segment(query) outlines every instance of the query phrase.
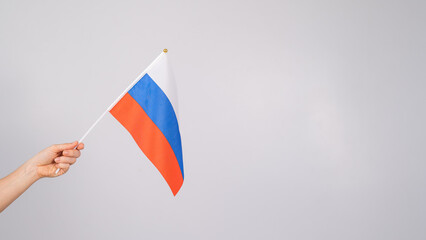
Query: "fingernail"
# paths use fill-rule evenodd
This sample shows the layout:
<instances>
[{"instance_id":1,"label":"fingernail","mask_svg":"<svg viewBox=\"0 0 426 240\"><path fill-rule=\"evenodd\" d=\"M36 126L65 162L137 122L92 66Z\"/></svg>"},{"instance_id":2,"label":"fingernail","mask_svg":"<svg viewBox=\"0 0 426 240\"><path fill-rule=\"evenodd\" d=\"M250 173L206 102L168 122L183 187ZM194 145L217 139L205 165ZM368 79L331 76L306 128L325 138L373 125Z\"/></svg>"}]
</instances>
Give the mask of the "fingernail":
<instances>
[{"instance_id":1,"label":"fingernail","mask_svg":"<svg viewBox=\"0 0 426 240\"><path fill-rule=\"evenodd\" d=\"M60 158L59 157L57 158L54 159L55 162L59 162Z\"/></svg>"},{"instance_id":2,"label":"fingernail","mask_svg":"<svg viewBox=\"0 0 426 240\"><path fill-rule=\"evenodd\" d=\"M66 149L64 152L63 150L63 153L64 155L69 153L68 152Z\"/></svg>"}]
</instances>

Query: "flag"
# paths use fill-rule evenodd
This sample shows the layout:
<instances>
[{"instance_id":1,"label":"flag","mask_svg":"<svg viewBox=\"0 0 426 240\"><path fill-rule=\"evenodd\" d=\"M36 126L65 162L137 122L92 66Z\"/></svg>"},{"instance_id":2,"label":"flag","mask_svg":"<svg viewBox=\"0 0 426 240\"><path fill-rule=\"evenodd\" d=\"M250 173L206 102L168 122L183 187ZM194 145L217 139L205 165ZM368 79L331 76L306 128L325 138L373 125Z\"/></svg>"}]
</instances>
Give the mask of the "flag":
<instances>
[{"instance_id":1,"label":"flag","mask_svg":"<svg viewBox=\"0 0 426 240\"><path fill-rule=\"evenodd\" d=\"M176 195L183 184L184 176L184 172L182 154L182 145L178 121L177 100L176 85L172 74L170 68L165 50L150 66L136 82L109 111L115 119L123 125L131 135L139 147L145 155L159 171L168 184L173 194Z\"/></svg>"}]
</instances>

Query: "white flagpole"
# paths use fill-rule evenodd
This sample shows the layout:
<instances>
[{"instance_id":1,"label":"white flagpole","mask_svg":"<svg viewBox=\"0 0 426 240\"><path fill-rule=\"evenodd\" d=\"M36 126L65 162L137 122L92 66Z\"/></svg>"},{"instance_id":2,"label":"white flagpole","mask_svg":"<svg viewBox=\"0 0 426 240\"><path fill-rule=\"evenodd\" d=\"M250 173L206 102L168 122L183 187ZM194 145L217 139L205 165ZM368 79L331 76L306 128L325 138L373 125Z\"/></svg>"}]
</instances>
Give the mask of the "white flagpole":
<instances>
[{"instance_id":1,"label":"white flagpole","mask_svg":"<svg viewBox=\"0 0 426 240\"><path fill-rule=\"evenodd\" d=\"M82 142L85 138L93 129L100 121L106 114L108 112L115 106L130 89L152 68L152 66L162 58L168 50L164 49L159 55L143 72L127 87L111 105L104 111L101 115L92 125L81 138L78 142L77 146L76 147L77 149L78 144ZM60 169L58 168L55 173L56 176Z\"/></svg>"}]
</instances>

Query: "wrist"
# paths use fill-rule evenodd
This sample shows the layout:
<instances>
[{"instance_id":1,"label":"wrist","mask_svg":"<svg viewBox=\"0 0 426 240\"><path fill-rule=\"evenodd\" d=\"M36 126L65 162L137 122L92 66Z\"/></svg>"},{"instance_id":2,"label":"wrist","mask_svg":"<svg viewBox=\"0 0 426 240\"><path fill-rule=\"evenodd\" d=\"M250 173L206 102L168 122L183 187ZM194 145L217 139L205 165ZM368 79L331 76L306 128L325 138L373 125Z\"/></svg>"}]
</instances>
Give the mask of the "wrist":
<instances>
[{"instance_id":1,"label":"wrist","mask_svg":"<svg viewBox=\"0 0 426 240\"><path fill-rule=\"evenodd\" d=\"M31 159L30 159L23 165L24 175L28 177L34 182L40 179L41 178L38 173L38 166L36 164L32 163Z\"/></svg>"}]
</instances>

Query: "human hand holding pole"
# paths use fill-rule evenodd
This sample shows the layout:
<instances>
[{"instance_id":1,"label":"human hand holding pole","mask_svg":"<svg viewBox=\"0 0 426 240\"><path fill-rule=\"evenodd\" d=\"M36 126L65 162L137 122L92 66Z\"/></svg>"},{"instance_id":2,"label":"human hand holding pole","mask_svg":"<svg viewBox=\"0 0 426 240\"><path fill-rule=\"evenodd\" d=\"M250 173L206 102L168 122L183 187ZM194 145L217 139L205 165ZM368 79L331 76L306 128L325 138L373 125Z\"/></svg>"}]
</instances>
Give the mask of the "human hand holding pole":
<instances>
[{"instance_id":1,"label":"human hand holding pole","mask_svg":"<svg viewBox=\"0 0 426 240\"><path fill-rule=\"evenodd\" d=\"M37 174L41 177L54 177L62 175L67 172L70 166L76 162L76 158L80 157L80 150L84 149L84 144L76 141L72 143L56 144L51 146L43 150L34 156L30 161L37 165Z\"/></svg>"}]
</instances>

